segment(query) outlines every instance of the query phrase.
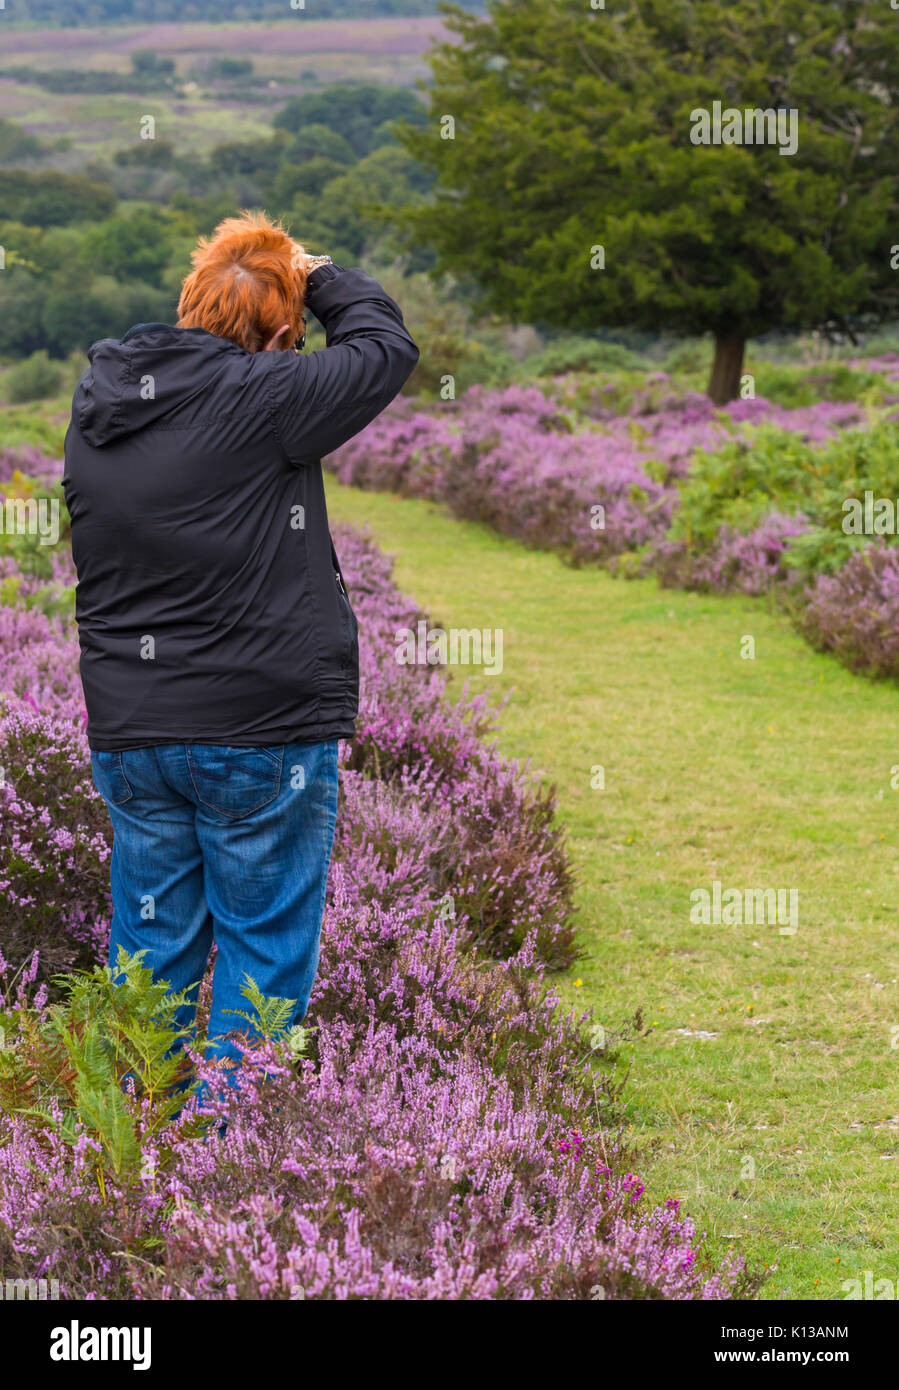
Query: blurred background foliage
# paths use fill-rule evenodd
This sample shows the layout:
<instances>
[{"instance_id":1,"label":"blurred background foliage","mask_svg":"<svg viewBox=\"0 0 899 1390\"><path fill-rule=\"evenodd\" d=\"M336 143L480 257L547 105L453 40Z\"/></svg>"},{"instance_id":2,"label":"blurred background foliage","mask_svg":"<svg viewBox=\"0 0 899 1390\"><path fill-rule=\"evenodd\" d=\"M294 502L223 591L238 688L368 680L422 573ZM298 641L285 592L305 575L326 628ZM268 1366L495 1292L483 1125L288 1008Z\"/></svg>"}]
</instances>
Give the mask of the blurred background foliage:
<instances>
[{"instance_id":1,"label":"blurred background foliage","mask_svg":"<svg viewBox=\"0 0 899 1390\"><path fill-rule=\"evenodd\" d=\"M491 7L493 23L476 10L446 12L457 41L436 51L429 82L420 83L427 44L445 34L428 0L367 0L366 42L353 44L363 61L347 72L341 0L318 4L307 34L319 36L299 65L291 27L248 22L283 17L283 5L85 0L59 8L39 0L18 3L2 68L10 114L0 119L0 399L16 404L64 397L79 374L90 342L123 334L135 321L171 321L195 239L240 207L265 207L313 252L328 251L339 264L360 264L381 278L402 305L423 356L405 391L433 398L443 390L547 380L611 379L609 402L624 410L646 371L665 371L680 389L705 390L713 364L715 334L690 307L690 287L681 290L682 323L653 323L645 311L570 313L558 287L573 276L569 253L575 213L553 189L565 162L566 127L593 87L546 110L544 83L563 86L544 61L528 65L534 40L555 37L569 62L574 9L540 0ZM886 311L848 331L833 322L816 329L779 321L775 304L768 329L751 336L745 368L757 393L791 407L884 394L882 378L849 368L852 357L896 350L899 336ZM653 2L643 9L659 55L684 39ZM529 175L503 158L503 143L514 137L526 150L545 142L554 159L530 163ZM577 190L587 221L600 184L617 197L615 182L584 175ZM799 183L799 163L774 156L757 174ZM626 130L607 132L625 151L654 115L642 107ZM143 23L112 48L87 24ZM459 111L455 140L439 141L433 112ZM623 21L615 37L624 59L640 46ZM532 246L522 262L509 248L525 227ZM796 10L796 22L814 57L819 40ZM704 13L695 21L706 36L725 19ZM147 111L155 113L154 139L140 138ZM766 0L753 24L771 22L772 0ZM600 55L609 35L596 29L591 51ZM308 348L322 346L322 334L311 320ZM890 64L894 49L889 44L870 61ZM28 24L56 24L31 41ZM512 292L531 256L527 287ZM826 39L841 17L829 6ZM748 263L727 244L730 267ZM552 250L550 231L558 223L561 249ZM669 146L673 134L662 124L656 137ZM414 23L433 26L409 41ZM629 80L624 62L615 91ZM815 187L828 176L814 168Z\"/></svg>"}]
</instances>

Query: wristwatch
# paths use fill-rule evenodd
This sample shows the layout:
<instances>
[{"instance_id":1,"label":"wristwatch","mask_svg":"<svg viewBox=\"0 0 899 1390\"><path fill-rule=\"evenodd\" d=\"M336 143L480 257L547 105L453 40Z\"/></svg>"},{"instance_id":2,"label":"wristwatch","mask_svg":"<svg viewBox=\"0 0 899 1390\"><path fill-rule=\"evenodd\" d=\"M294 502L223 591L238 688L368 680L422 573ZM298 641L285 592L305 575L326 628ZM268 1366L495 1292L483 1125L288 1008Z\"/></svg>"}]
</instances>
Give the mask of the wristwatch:
<instances>
[{"instance_id":1,"label":"wristwatch","mask_svg":"<svg viewBox=\"0 0 899 1390\"><path fill-rule=\"evenodd\" d=\"M305 267L307 276L320 267L324 265L332 263L332 259L329 254L324 256L311 257L306 260Z\"/></svg>"}]
</instances>

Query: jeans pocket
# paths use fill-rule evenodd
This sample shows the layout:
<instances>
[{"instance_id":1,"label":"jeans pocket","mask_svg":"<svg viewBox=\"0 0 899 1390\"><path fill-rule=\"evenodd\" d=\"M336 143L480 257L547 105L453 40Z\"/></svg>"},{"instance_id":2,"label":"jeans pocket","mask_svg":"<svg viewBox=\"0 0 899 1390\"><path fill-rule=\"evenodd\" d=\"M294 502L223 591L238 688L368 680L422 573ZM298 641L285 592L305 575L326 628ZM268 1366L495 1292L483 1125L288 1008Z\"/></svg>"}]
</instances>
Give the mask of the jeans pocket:
<instances>
[{"instance_id":1,"label":"jeans pocket","mask_svg":"<svg viewBox=\"0 0 899 1390\"><path fill-rule=\"evenodd\" d=\"M121 805L132 797L133 793L124 771L121 752L103 751L91 751L91 763L94 783L102 798L108 803L115 805Z\"/></svg>"},{"instance_id":2,"label":"jeans pocket","mask_svg":"<svg viewBox=\"0 0 899 1390\"><path fill-rule=\"evenodd\" d=\"M191 778L198 800L202 805L228 820L237 820L249 816L275 800L280 793L284 747L245 747L202 745L188 745L187 760Z\"/></svg>"}]
</instances>

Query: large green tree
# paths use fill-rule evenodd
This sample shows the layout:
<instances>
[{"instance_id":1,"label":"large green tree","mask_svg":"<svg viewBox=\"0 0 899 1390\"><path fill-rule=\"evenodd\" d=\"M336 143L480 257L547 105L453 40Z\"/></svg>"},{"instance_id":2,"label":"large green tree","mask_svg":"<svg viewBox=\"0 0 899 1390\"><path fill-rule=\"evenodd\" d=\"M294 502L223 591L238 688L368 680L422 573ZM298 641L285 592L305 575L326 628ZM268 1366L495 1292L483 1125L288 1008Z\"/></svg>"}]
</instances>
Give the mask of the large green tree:
<instances>
[{"instance_id":1,"label":"large green tree","mask_svg":"<svg viewBox=\"0 0 899 1390\"><path fill-rule=\"evenodd\" d=\"M590 0L489 0L486 17L444 6L452 39L433 50L429 124L403 134L406 146L438 176L437 194L429 208L408 210L411 235L436 249L439 268L473 276L486 306L515 319L586 330L625 325L687 334L712 333L717 342L709 392L720 403L738 394L746 339L776 328L806 328L829 322L851 326L866 314L882 314L897 302L889 247L899 240L894 191L899 109L899 14L883 0L607 0L604 8L591 8ZM694 143L707 120L714 139L714 102L726 110L782 110L781 143ZM725 113L717 128L726 140L739 131Z\"/></svg>"}]
</instances>

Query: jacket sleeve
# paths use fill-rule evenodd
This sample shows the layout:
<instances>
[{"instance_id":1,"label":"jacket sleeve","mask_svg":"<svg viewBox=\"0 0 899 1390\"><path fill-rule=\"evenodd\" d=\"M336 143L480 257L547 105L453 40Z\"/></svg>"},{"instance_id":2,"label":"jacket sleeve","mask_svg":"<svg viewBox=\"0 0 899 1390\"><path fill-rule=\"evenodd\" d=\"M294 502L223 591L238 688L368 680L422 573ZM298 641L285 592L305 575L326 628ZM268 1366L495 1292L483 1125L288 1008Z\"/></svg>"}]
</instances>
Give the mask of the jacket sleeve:
<instances>
[{"instance_id":1,"label":"jacket sleeve","mask_svg":"<svg viewBox=\"0 0 899 1390\"><path fill-rule=\"evenodd\" d=\"M338 448L375 418L398 393L419 360L419 351L405 327L400 308L376 281L360 270L326 265L312 273L305 303L325 327L327 347L300 357L288 352L273 354L270 394L274 425L284 452L295 465L316 460Z\"/></svg>"}]
</instances>

